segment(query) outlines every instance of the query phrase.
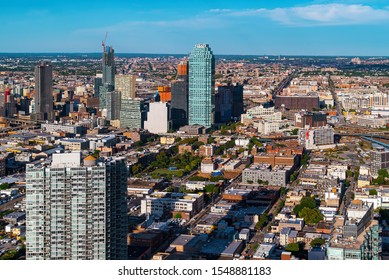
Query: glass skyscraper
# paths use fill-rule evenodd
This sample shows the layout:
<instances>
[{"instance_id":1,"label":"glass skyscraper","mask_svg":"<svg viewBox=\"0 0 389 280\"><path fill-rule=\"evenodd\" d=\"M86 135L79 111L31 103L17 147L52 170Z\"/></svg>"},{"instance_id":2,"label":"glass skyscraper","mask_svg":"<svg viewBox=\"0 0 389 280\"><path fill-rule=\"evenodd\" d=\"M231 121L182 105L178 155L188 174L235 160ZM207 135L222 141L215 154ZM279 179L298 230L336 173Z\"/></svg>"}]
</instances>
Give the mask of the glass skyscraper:
<instances>
[{"instance_id":1,"label":"glass skyscraper","mask_svg":"<svg viewBox=\"0 0 389 280\"><path fill-rule=\"evenodd\" d=\"M35 111L32 118L36 120L47 120L52 121L54 120L53 99L53 94L52 96L53 89L52 66L50 62L44 61L35 67Z\"/></svg>"},{"instance_id":2,"label":"glass skyscraper","mask_svg":"<svg viewBox=\"0 0 389 280\"><path fill-rule=\"evenodd\" d=\"M102 85L99 90L100 106L101 109L107 109L108 104L107 99L107 95L111 94L114 91L115 87L115 73L116 71L114 59L114 50L112 47L108 46L104 48L102 63Z\"/></svg>"},{"instance_id":3,"label":"glass skyscraper","mask_svg":"<svg viewBox=\"0 0 389 280\"><path fill-rule=\"evenodd\" d=\"M215 58L208 44L196 44L189 56L189 100L188 105L189 117L188 119L189 125L201 125L207 127L211 127L214 123L215 99L214 92L215 94L215 82L214 78L215 70Z\"/></svg>"}]
</instances>

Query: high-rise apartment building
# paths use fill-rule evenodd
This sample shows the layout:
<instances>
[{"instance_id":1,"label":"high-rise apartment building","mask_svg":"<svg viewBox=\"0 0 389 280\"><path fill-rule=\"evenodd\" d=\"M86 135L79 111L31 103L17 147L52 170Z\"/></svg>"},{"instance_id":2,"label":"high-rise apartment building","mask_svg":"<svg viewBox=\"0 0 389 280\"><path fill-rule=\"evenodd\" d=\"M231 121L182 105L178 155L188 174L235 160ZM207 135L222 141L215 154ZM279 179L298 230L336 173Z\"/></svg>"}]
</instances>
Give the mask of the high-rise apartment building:
<instances>
[{"instance_id":1,"label":"high-rise apartment building","mask_svg":"<svg viewBox=\"0 0 389 280\"><path fill-rule=\"evenodd\" d=\"M127 75L122 74L118 75L115 75L115 90L120 91L122 99L132 99L136 98L136 76L134 75Z\"/></svg>"},{"instance_id":2,"label":"high-rise apartment building","mask_svg":"<svg viewBox=\"0 0 389 280\"><path fill-rule=\"evenodd\" d=\"M388 151L383 148L378 148L375 150L371 151L371 173L373 177L377 177L378 175L378 171L381 169L389 169L389 151Z\"/></svg>"},{"instance_id":3,"label":"high-rise apartment building","mask_svg":"<svg viewBox=\"0 0 389 280\"><path fill-rule=\"evenodd\" d=\"M26 242L26 257L30 260L54 259L58 260L77 259L87 260L96 259L127 259L127 234L128 228L126 194L127 186L127 166L125 158L110 158L98 161L90 155L82 161L80 152L63 154L54 154L51 165L37 167L31 164L26 167L26 211L27 219Z\"/></svg>"},{"instance_id":4,"label":"high-rise apartment building","mask_svg":"<svg viewBox=\"0 0 389 280\"><path fill-rule=\"evenodd\" d=\"M211 127L214 123L215 99L215 82L214 78L215 70L215 58L208 44L196 44L189 56L189 121L189 125L202 125L206 127Z\"/></svg>"},{"instance_id":5,"label":"high-rise apartment building","mask_svg":"<svg viewBox=\"0 0 389 280\"><path fill-rule=\"evenodd\" d=\"M52 121L54 120L53 99L53 87L52 66L50 62L44 61L35 67L35 111L31 118L38 120L45 120Z\"/></svg>"}]
</instances>

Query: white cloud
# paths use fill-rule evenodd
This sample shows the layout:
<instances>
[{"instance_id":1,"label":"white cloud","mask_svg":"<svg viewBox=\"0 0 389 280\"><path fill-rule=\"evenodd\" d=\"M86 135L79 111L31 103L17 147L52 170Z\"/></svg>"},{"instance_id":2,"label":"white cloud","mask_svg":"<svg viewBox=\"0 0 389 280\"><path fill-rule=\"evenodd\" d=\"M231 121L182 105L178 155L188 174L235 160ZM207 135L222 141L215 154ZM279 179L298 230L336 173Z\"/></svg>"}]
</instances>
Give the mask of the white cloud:
<instances>
[{"instance_id":1,"label":"white cloud","mask_svg":"<svg viewBox=\"0 0 389 280\"><path fill-rule=\"evenodd\" d=\"M262 17L267 17L273 20L281 23L287 25L303 26L308 25L346 25L369 24L373 24L385 22L389 22L389 8L384 8L378 9L367 5L355 4L320 4L298 7L279 8L271 9L253 9L237 11L231 11L221 12L223 9L217 9L218 13L226 16L239 17L253 17L257 16Z\"/></svg>"}]
</instances>

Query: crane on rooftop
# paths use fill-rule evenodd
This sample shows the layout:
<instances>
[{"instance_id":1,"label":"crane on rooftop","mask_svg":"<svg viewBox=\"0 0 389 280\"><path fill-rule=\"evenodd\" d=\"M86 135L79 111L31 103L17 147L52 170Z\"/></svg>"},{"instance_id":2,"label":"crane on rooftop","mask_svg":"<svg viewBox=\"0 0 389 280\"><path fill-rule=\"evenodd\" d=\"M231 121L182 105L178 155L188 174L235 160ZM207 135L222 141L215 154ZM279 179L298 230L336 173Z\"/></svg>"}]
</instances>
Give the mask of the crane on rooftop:
<instances>
[{"instance_id":1,"label":"crane on rooftop","mask_svg":"<svg viewBox=\"0 0 389 280\"><path fill-rule=\"evenodd\" d=\"M107 31L104 39L102 42L103 51L105 52L105 44L108 34L108 33Z\"/></svg>"}]
</instances>

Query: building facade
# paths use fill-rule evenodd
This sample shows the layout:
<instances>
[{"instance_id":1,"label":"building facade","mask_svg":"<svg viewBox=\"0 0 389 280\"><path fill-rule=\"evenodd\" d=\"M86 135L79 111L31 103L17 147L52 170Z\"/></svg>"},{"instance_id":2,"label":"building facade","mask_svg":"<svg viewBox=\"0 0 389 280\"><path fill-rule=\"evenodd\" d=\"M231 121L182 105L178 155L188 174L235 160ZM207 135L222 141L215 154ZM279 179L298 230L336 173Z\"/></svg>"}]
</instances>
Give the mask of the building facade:
<instances>
[{"instance_id":1,"label":"building facade","mask_svg":"<svg viewBox=\"0 0 389 280\"><path fill-rule=\"evenodd\" d=\"M127 75L122 74L118 75L115 75L115 90L120 91L122 99L135 99L136 97L136 76L134 75Z\"/></svg>"},{"instance_id":2,"label":"building facade","mask_svg":"<svg viewBox=\"0 0 389 280\"><path fill-rule=\"evenodd\" d=\"M210 127L214 124L215 102L215 82L214 78L215 70L215 58L208 44L196 44L189 56L189 125L202 125L206 127Z\"/></svg>"},{"instance_id":3,"label":"building facade","mask_svg":"<svg viewBox=\"0 0 389 280\"><path fill-rule=\"evenodd\" d=\"M149 103L149 111L147 114L147 120L144 124L144 128L148 130L150 132L155 134L162 133L167 133L171 127L170 114L170 103L160 102Z\"/></svg>"},{"instance_id":4,"label":"building facade","mask_svg":"<svg viewBox=\"0 0 389 280\"><path fill-rule=\"evenodd\" d=\"M35 67L35 111L32 118L36 120L45 120L52 121L54 120L53 97L53 85L52 70L52 66L50 62L42 62Z\"/></svg>"},{"instance_id":5,"label":"building facade","mask_svg":"<svg viewBox=\"0 0 389 280\"><path fill-rule=\"evenodd\" d=\"M81 153L53 154L53 163L49 166L36 167L28 164L26 172L26 211L27 215L26 248L26 256L28 260L42 260L46 259L55 260L80 259L85 260L123 259L127 259L127 235L128 229L126 196L127 186L127 165L124 158L109 159L97 163L94 157L88 157L81 163Z\"/></svg>"},{"instance_id":6,"label":"building facade","mask_svg":"<svg viewBox=\"0 0 389 280\"><path fill-rule=\"evenodd\" d=\"M120 118L120 128L138 129L142 129L144 126L144 122L146 118L146 114L144 101L141 99L136 98L138 99L123 99L121 103Z\"/></svg>"},{"instance_id":7,"label":"building facade","mask_svg":"<svg viewBox=\"0 0 389 280\"><path fill-rule=\"evenodd\" d=\"M383 148L378 148L378 149L371 151L371 173L373 177L377 177L378 175L378 171L381 169L388 169L389 167L389 151L387 151Z\"/></svg>"}]
</instances>

